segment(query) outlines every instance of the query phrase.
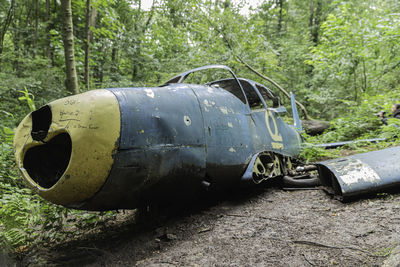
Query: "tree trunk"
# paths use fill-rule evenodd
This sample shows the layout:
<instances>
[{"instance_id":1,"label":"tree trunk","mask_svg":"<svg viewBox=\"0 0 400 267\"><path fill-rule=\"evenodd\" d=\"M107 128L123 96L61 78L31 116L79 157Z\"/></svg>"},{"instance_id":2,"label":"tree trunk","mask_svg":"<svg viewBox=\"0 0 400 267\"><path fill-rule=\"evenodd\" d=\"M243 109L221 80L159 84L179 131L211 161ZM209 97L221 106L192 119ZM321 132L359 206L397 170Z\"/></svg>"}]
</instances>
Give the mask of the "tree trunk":
<instances>
[{"instance_id":1,"label":"tree trunk","mask_svg":"<svg viewBox=\"0 0 400 267\"><path fill-rule=\"evenodd\" d=\"M89 81L90 77L89 70L89 64L90 42L89 38L90 32L90 11L91 7L90 0L86 0L86 12L85 31L86 35L85 52L85 60L84 67L85 65L84 81L86 89L89 90Z\"/></svg>"},{"instance_id":2,"label":"tree trunk","mask_svg":"<svg viewBox=\"0 0 400 267\"><path fill-rule=\"evenodd\" d=\"M77 76L76 71L75 59L74 52L74 43L73 26L71 4L71 0L61 0L62 17L63 35L64 51L65 55L66 71L66 87L68 91L74 94L78 94L79 93Z\"/></svg>"},{"instance_id":3,"label":"tree trunk","mask_svg":"<svg viewBox=\"0 0 400 267\"><path fill-rule=\"evenodd\" d=\"M37 53L38 48L37 45L38 36L39 20L39 0L35 0L35 7L34 5L35 11L35 28L33 44L33 58L35 58Z\"/></svg>"},{"instance_id":4,"label":"tree trunk","mask_svg":"<svg viewBox=\"0 0 400 267\"><path fill-rule=\"evenodd\" d=\"M20 58L20 34L18 29L19 29L18 25L14 22L12 24L13 31L13 35L14 53L13 68L17 75L17 77L20 77L21 75L19 60Z\"/></svg>"},{"instance_id":5,"label":"tree trunk","mask_svg":"<svg viewBox=\"0 0 400 267\"><path fill-rule=\"evenodd\" d=\"M366 70L365 59L362 60L363 64L363 86L362 91L364 94L367 90L367 79Z\"/></svg>"},{"instance_id":6,"label":"tree trunk","mask_svg":"<svg viewBox=\"0 0 400 267\"><path fill-rule=\"evenodd\" d=\"M86 89L88 90L90 85L90 63L89 65L90 59L90 47L93 40L93 32L89 29L92 27L96 25L97 14L97 10L96 8L92 8L91 5L90 0L87 0L86 5L86 12L85 33L86 36L85 39L85 61L84 65L85 67L84 80Z\"/></svg>"},{"instance_id":7,"label":"tree trunk","mask_svg":"<svg viewBox=\"0 0 400 267\"><path fill-rule=\"evenodd\" d=\"M110 77L113 82L116 82L117 80L117 75L114 75L118 73L119 73L118 64L118 49L114 43L112 50L111 57L111 73L112 73L111 77Z\"/></svg>"},{"instance_id":8,"label":"tree trunk","mask_svg":"<svg viewBox=\"0 0 400 267\"><path fill-rule=\"evenodd\" d=\"M314 0L311 0L310 11L309 30L310 28L311 42L312 40L314 46L317 46L319 43L319 30L321 25L322 7L322 2L319 0L316 1L316 8L314 8Z\"/></svg>"},{"instance_id":9,"label":"tree trunk","mask_svg":"<svg viewBox=\"0 0 400 267\"><path fill-rule=\"evenodd\" d=\"M100 75L99 80L101 84L103 83L104 73L104 66L107 60L107 51L108 53L106 46L103 45L102 49L101 49L103 57L102 56L102 60L100 60Z\"/></svg>"},{"instance_id":10,"label":"tree trunk","mask_svg":"<svg viewBox=\"0 0 400 267\"><path fill-rule=\"evenodd\" d=\"M50 32L52 28L51 25L51 13L50 4L50 0L46 0L46 12L45 16L46 24L46 57L53 63L52 55L51 42L51 36Z\"/></svg>"},{"instance_id":11,"label":"tree trunk","mask_svg":"<svg viewBox=\"0 0 400 267\"><path fill-rule=\"evenodd\" d=\"M14 12L15 0L11 0L10 7L7 13L7 15L4 21L2 21L0 31L0 65L1 63L1 59L4 47L4 38L10 24L11 24L13 17Z\"/></svg>"},{"instance_id":12,"label":"tree trunk","mask_svg":"<svg viewBox=\"0 0 400 267\"><path fill-rule=\"evenodd\" d=\"M277 3L279 7L279 13L277 29L277 33L280 37L282 29L283 15L283 1L285 0L278 0Z\"/></svg>"},{"instance_id":13,"label":"tree trunk","mask_svg":"<svg viewBox=\"0 0 400 267\"><path fill-rule=\"evenodd\" d=\"M357 101L358 97L357 82L357 69L358 68L354 67L353 77L353 81L354 95L354 101Z\"/></svg>"},{"instance_id":14,"label":"tree trunk","mask_svg":"<svg viewBox=\"0 0 400 267\"><path fill-rule=\"evenodd\" d=\"M142 43L140 35L141 36L143 36L148 28L150 24L153 17L156 0L154 0L151 7L147 20L143 27L140 29L138 28L140 16L141 8L141 1L139 1L139 6L136 15L137 13L135 20L135 33L138 35L136 43L134 44L136 49L135 50L133 57L132 64L132 79L131 77L132 82L135 82L137 78L138 74L140 70L140 66L142 65L139 59L140 57L142 48L141 47ZM176 23L176 18L171 15L173 19L173 24ZM171 14L175 12L173 8L170 10Z\"/></svg>"},{"instance_id":15,"label":"tree trunk","mask_svg":"<svg viewBox=\"0 0 400 267\"><path fill-rule=\"evenodd\" d=\"M310 11L309 26L310 32L312 36L313 29L314 19L314 0L311 0L310 7Z\"/></svg>"}]
</instances>

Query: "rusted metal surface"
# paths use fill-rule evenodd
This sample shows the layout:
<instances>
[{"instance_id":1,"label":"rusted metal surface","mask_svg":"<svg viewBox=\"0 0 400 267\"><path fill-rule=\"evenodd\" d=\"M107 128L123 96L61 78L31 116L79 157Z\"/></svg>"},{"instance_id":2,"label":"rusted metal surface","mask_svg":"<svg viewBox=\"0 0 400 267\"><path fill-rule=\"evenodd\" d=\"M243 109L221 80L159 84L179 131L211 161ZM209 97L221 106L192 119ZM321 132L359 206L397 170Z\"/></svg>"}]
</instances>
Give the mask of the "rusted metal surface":
<instances>
[{"instance_id":1,"label":"rusted metal surface","mask_svg":"<svg viewBox=\"0 0 400 267\"><path fill-rule=\"evenodd\" d=\"M344 158L330 160L317 163L320 178L322 185L332 189L334 193L344 199L368 193L378 192L390 188L394 188L400 185L400 166L397 161L400 157L400 146L387 149L349 156Z\"/></svg>"},{"instance_id":2,"label":"rusted metal surface","mask_svg":"<svg viewBox=\"0 0 400 267\"><path fill-rule=\"evenodd\" d=\"M89 210L105 210L137 207L153 199L167 199L179 194L187 194L208 188L219 188L243 184L245 171L250 170L251 183L255 184L274 176L286 174L291 157L300 154L302 138L294 127L285 123L279 115L287 111L267 87L247 79L238 79L228 67L218 65L195 69L177 76L163 86L148 88L113 88L74 96L50 103L45 110L48 115L43 121L33 113L27 116L16 133L15 141L16 155L19 167L31 186L38 189L40 194L51 201L70 207ZM65 135L65 139L57 140L56 144L70 147L72 151L63 161L66 166L54 169L53 175L44 171L32 176L36 164L42 164L41 169L46 170L51 152L44 149L35 154L35 160L25 158L30 152L30 145L46 148L46 144L58 136L54 129ZM234 78L219 80L203 85L182 83L191 72L211 68L229 70ZM95 95L107 95L110 102L96 103ZM98 173L101 177L90 180L92 172ZM38 184L52 180L48 186L42 187ZM53 125L43 132L42 125ZM111 107L113 111L112 116L105 114ZM68 172L78 167L79 172ZM108 132L113 133L107 140ZM68 144L62 144L66 140L70 140Z\"/></svg>"}]
</instances>

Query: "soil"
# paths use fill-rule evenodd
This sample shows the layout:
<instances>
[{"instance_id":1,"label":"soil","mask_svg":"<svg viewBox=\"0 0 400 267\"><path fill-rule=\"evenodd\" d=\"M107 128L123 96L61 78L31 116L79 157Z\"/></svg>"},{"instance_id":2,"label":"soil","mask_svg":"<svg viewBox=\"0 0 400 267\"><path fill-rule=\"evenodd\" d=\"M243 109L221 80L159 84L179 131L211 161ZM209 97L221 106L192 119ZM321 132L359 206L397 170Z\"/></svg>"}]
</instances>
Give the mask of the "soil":
<instances>
[{"instance_id":1,"label":"soil","mask_svg":"<svg viewBox=\"0 0 400 267\"><path fill-rule=\"evenodd\" d=\"M102 266L359 266L380 266L400 240L400 194L380 194L370 198L344 203L333 198L322 190L302 190L292 191L266 187L237 192L233 191L219 196L209 196L156 210L126 211L118 215L118 219L94 234L84 236L79 240L73 240L47 248L42 248L27 256L22 260L21 265Z\"/></svg>"}]
</instances>

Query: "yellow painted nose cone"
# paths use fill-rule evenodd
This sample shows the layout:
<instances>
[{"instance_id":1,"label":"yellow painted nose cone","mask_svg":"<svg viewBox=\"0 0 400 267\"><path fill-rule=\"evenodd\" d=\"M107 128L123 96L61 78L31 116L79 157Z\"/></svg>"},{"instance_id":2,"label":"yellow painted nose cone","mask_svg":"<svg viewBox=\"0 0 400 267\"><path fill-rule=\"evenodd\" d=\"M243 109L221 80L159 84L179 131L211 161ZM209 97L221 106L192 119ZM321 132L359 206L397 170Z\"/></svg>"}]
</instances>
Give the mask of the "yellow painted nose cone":
<instances>
[{"instance_id":1,"label":"yellow painted nose cone","mask_svg":"<svg viewBox=\"0 0 400 267\"><path fill-rule=\"evenodd\" d=\"M117 150L120 133L120 112L118 102L114 94L107 90L94 90L85 93L64 98L54 101L38 110L27 115L17 128L14 139L14 150L17 164L27 182L39 195L53 203L70 206L76 205L92 197L101 188L108 176L114 161L113 156Z\"/></svg>"}]
</instances>

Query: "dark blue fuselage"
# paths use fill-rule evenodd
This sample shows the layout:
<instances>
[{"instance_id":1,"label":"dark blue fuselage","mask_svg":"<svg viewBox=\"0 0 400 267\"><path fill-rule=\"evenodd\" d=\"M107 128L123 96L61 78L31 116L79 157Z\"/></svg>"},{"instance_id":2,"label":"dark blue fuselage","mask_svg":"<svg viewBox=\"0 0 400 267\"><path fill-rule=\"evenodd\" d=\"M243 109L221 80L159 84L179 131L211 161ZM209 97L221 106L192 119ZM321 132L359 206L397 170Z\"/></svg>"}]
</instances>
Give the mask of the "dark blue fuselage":
<instances>
[{"instance_id":1,"label":"dark blue fuselage","mask_svg":"<svg viewBox=\"0 0 400 267\"><path fill-rule=\"evenodd\" d=\"M263 108L252 110L234 95L222 88L187 84L172 84L167 86L152 88L117 88L109 89L116 97L119 103L121 115L121 127L120 136L114 156L114 163L108 178L100 191L79 208L99 210L118 208L131 208L148 199L156 198L162 195L175 194L172 189L198 188L205 181L213 186L230 185L238 184L252 156L261 151L273 151L286 156L293 156L299 154L301 138L294 128L288 125L271 109Z\"/></svg>"}]
</instances>

